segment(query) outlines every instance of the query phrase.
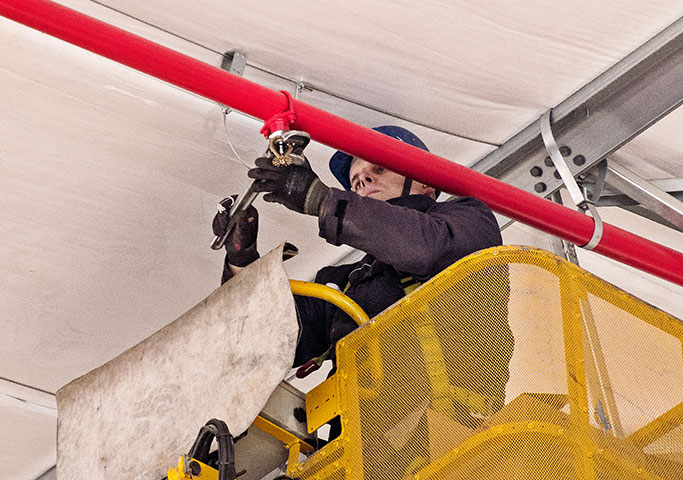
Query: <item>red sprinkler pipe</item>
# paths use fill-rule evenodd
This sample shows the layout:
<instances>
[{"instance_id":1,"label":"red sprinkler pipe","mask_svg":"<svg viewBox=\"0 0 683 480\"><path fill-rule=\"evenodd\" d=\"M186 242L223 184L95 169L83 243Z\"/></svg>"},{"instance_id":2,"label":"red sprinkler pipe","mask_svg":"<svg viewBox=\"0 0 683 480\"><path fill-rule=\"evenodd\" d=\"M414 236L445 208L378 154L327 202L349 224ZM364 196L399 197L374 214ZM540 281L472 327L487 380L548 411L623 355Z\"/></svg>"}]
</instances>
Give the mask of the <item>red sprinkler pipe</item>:
<instances>
[{"instance_id":1,"label":"red sprinkler pipe","mask_svg":"<svg viewBox=\"0 0 683 480\"><path fill-rule=\"evenodd\" d=\"M292 127L308 132L314 140L368 160L448 193L479 198L495 211L526 224L579 245L586 245L593 234L593 221L590 217L444 159L296 100L290 103L297 117ZM8 18L230 107L266 121L291 106L286 96L133 34L48 0L0 0L0 14ZM593 251L683 286L683 254L679 252L605 223L603 237Z\"/></svg>"}]
</instances>

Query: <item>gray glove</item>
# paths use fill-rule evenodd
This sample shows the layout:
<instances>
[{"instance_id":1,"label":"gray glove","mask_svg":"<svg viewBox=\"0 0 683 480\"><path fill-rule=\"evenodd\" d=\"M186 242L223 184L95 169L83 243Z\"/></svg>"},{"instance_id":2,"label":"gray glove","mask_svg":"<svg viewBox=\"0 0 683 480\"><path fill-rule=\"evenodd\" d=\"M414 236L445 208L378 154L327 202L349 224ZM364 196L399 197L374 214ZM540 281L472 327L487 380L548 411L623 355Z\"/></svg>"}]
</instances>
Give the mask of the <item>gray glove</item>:
<instances>
[{"instance_id":1,"label":"gray glove","mask_svg":"<svg viewBox=\"0 0 683 480\"><path fill-rule=\"evenodd\" d=\"M324 184L312 170L307 160L303 165L292 165L285 167L274 166L271 158L261 157L255 160L256 168L248 170L248 177L257 180L252 187L255 192L268 192L263 197L264 201L279 203L296 212L317 216L319 215L320 207L330 189Z\"/></svg>"}]
</instances>

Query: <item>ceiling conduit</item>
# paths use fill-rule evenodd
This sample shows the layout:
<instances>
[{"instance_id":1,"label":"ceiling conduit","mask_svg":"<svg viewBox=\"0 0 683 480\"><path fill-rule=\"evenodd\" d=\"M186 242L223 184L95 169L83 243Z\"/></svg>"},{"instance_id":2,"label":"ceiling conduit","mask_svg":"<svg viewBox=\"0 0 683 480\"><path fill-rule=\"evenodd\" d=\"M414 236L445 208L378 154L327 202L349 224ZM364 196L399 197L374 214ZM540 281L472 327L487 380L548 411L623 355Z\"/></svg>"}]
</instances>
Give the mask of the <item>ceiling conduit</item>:
<instances>
[{"instance_id":1,"label":"ceiling conduit","mask_svg":"<svg viewBox=\"0 0 683 480\"><path fill-rule=\"evenodd\" d=\"M297 117L291 128L307 131L315 141L366 159L404 175L452 194L480 198L496 212L578 245L586 245L593 235L594 223L591 217L532 194L334 115L294 99L292 105ZM98 54L219 103L266 121L289 107L287 96L98 20L48 0L0 0L0 15ZM674 250L609 224L604 224L603 236L593 251L683 286L683 253Z\"/></svg>"}]
</instances>

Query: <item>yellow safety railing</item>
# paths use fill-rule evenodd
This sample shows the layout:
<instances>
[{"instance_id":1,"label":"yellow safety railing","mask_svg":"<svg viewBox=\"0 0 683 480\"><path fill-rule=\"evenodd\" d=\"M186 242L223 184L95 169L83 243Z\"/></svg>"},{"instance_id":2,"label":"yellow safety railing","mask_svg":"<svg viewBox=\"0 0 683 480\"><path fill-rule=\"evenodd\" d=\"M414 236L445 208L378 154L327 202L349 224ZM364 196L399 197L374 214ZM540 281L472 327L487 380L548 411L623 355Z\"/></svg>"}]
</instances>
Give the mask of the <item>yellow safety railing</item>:
<instances>
[{"instance_id":1,"label":"yellow safety railing","mask_svg":"<svg viewBox=\"0 0 683 480\"><path fill-rule=\"evenodd\" d=\"M337 373L307 395L308 430L314 430L339 414L343 433L302 463L290 463L287 474L303 479L526 479L683 479L683 323L546 251L521 247L497 247L463 259L337 343Z\"/></svg>"},{"instance_id":2,"label":"yellow safety railing","mask_svg":"<svg viewBox=\"0 0 683 480\"><path fill-rule=\"evenodd\" d=\"M324 300L338 307L346 313L359 325L361 325L369 320L368 316L360 306L350 298L339 291L328 286L315 283L296 280L290 280L290 286L293 294L298 295L317 298Z\"/></svg>"}]
</instances>

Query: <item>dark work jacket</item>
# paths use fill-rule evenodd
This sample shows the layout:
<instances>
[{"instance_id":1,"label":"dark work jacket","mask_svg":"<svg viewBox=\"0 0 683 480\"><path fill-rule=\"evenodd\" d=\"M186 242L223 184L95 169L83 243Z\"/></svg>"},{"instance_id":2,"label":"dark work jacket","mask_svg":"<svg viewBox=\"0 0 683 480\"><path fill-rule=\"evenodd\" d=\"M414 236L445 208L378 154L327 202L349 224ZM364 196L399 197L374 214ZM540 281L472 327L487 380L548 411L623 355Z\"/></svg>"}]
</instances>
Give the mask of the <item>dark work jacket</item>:
<instances>
[{"instance_id":1,"label":"dark work jacket","mask_svg":"<svg viewBox=\"0 0 683 480\"><path fill-rule=\"evenodd\" d=\"M498 225L490 209L481 201L471 198L461 198L439 203L425 195L412 195L385 202L332 188L322 205L319 218L320 236L335 245L347 244L367 253L362 260L353 264L321 268L314 282L334 285L358 303L371 318L405 296L400 280L406 276L424 282L458 260L470 254L502 243ZM468 345L465 349L447 352L446 361L453 373L452 384L483 394L498 401L495 411L502 406L509 374L508 365L512 354L513 340L507 318L508 285L507 270L504 266L503 270L478 272L459 282L461 288L453 293L449 308L459 311L454 323L441 326L449 331L439 333L454 345ZM298 366L324 353L341 338L356 328L356 324L342 311L325 301L307 297L295 296L300 330L294 365ZM223 281L231 277L226 258Z\"/></svg>"},{"instance_id":2,"label":"dark work jacket","mask_svg":"<svg viewBox=\"0 0 683 480\"><path fill-rule=\"evenodd\" d=\"M335 245L349 245L367 253L362 260L354 264L322 268L317 274L315 283L334 284L360 305L371 318L405 296L400 279L409 276L419 281L426 281L456 261L478 250L500 245L502 241L497 223L490 209L482 202L473 198L462 198L440 203L425 195L414 195L393 199L387 202L332 188L321 208L319 219L320 236ZM329 347L356 327L356 323L339 309L324 301L296 296L296 302L301 328L295 366L324 353Z\"/></svg>"}]
</instances>

